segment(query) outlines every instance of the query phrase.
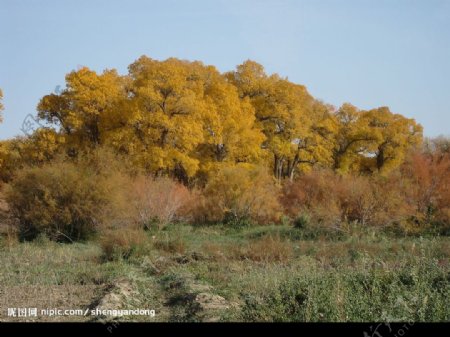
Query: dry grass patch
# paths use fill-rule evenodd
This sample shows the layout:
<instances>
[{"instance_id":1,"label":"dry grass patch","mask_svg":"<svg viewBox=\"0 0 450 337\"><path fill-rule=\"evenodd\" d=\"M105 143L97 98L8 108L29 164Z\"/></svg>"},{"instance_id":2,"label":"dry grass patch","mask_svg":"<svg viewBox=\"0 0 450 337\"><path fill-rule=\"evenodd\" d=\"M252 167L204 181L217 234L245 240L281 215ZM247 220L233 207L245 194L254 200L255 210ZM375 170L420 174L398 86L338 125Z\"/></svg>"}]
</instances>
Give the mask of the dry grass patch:
<instances>
[{"instance_id":1,"label":"dry grass patch","mask_svg":"<svg viewBox=\"0 0 450 337\"><path fill-rule=\"evenodd\" d=\"M294 254L293 248L290 241L281 239L278 235L274 236L268 235L256 241L251 242L245 246L236 246L231 248L231 255L238 259L249 260L257 262L271 263L272 262L287 263L293 258Z\"/></svg>"},{"instance_id":2,"label":"dry grass patch","mask_svg":"<svg viewBox=\"0 0 450 337\"><path fill-rule=\"evenodd\" d=\"M182 237L178 236L171 236L167 234L166 234L161 238L157 238L154 242L154 247L165 252L170 253L184 254L185 253L187 249L187 245L185 241Z\"/></svg>"},{"instance_id":3,"label":"dry grass patch","mask_svg":"<svg viewBox=\"0 0 450 337\"><path fill-rule=\"evenodd\" d=\"M143 230L137 229L124 228L122 229L108 230L103 233L100 239L100 245L102 249L103 255L105 259L111 261L111 260L126 259L130 257L134 253L139 250L143 248L146 240L146 234Z\"/></svg>"}]
</instances>

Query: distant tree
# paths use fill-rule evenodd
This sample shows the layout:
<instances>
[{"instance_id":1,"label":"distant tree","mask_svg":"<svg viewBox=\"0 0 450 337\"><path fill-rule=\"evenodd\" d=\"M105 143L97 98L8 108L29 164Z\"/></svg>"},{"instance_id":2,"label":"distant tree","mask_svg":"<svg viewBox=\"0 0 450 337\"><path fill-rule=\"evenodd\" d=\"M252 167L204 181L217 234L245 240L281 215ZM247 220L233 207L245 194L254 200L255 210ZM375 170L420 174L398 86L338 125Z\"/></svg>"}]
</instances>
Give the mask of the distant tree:
<instances>
[{"instance_id":1,"label":"distant tree","mask_svg":"<svg viewBox=\"0 0 450 337\"><path fill-rule=\"evenodd\" d=\"M364 119L369 127L369 131L371 136L375 141L370 142L364 150L363 154L369 157L368 162L372 171L376 171L382 174L385 174L397 167L403 162L408 151L422 144L423 137L422 133L423 129L421 125L416 123L414 119L409 119L399 114L394 114L386 107L379 108L370 110L364 113Z\"/></svg>"},{"instance_id":2,"label":"distant tree","mask_svg":"<svg viewBox=\"0 0 450 337\"><path fill-rule=\"evenodd\" d=\"M363 150L372 142L376 141L376 137L371 133L368 125L363 117L363 113L354 106L348 103L344 103L337 111L332 118L336 126L334 129L332 157L333 161L333 169L341 173L346 173L351 169L361 152Z\"/></svg>"},{"instance_id":3,"label":"distant tree","mask_svg":"<svg viewBox=\"0 0 450 337\"><path fill-rule=\"evenodd\" d=\"M450 138L441 135L435 138L427 138L425 139L423 148L424 152L430 155L436 155L440 157L446 156L450 156Z\"/></svg>"}]
</instances>

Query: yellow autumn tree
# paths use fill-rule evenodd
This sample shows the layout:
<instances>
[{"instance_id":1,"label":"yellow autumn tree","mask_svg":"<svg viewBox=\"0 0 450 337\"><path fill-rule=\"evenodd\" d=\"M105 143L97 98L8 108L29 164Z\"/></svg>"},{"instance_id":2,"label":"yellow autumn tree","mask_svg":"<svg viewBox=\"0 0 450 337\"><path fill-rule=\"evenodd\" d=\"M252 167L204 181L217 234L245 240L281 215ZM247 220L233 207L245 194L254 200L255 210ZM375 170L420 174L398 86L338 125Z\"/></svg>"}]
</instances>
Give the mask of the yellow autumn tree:
<instances>
[{"instance_id":1,"label":"yellow autumn tree","mask_svg":"<svg viewBox=\"0 0 450 337\"><path fill-rule=\"evenodd\" d=\"M188 63L174 59L170 59L160 62L146 57L142 57L129 67L130 73L133 83L131 104L133 108L133 115L129 122L134 132L133 139L137 141L136 145L137 155L148 170L155 172L173 172L180 180L186 180L197 172L200 161L192 155L198 145L204 141L203 121L207 115L211 104L203 98L203 86L199 74L192 72Z\"/></svg>"},{"instance_id":2,"label":"yellow autumn tree","mask_svg":"<svg viewBox=\"0 0 450 337\"><path fill-rule=\"evenodd\" d=\"M367 123L373 141L364 149L363 156L363 169L385 174L397 167L404 161L405 157L409 150L421 144L423 140L423 127L412 119L406 118L399 114L395 114L390 111L388 107L381 107L364 112L363 118Z\"/></svg>"},{"instance_id":3,"label":"yellow autumn tree","mask_svg":"<svg viewBox=\"0 0 450 337\"><path fill-rule=\"evenodd\" d=\"M196 150L200 164L200 170L205 173L215 170L226 163L234 164L241 163L259 162L263 156L263 152L261 145L265 139L261 129L256 125L255 110L248 99L240 99L236 87L226 81L226 80L214 67L202 67L198 70L202 75L204 91L204 95L210 102L208 112L203 118L204 141L200 144Z\"/></svg>"},{"instance_id":4,"label":"yellow autumn tree","mask_svg":"<svg viewBox=\"0 0 450 337\"><path fill-rule=\"evenodd\" d=\"M7 182L13 177L14 173L18 171L23 165L22 155L21 155L23 143L23 137L16 137L16 138L0 141L0 180Z\"/></svg>"},{"instance_id":5,"label":"yellow autumn tree","mask_svg":"<svg viewBox=\"0 0 450 337\"><path fill-rule=\"evenodd\" d=\"M13 177L14 173L18 171L25 166L37 166L53 160L58 153L63 152L64 148L64 137L56 132L52 129L44 128L39 128L32 134L28 136L20 136L4 141L0 141L0 180L4 181L8 181Z\"/></svg>"},{"instance_id":6,"label":"yellow autumn tree","mask_svg":"<svg viewBox=\"0 0 450 337\"><path fill-rule=\"evenodd\" d=\"M362 153L370 148L372 144L378 140L378 136L371 132L367 119L364 115L364 112L349 103L344 103L330 118L330 122L332 126L330 134L328 135L331 139L332 147L331 152L332 168L340 173L346 173L353 169L359 162L359 158Z\"/></svg>"},{"instance_id":7,"label":"yellow autumn tree","mask_svg":"<svg viewBox=\"0 0 450 337\"><path fill-rule=\"evenodd\" d=\"M279 179L287 177L292 179L299 164L315 164L321 156L322 147L316 136L313 125L324 118L324 106L319 108L320 104L309 94L304 86L296 84L280 77L276 74L268 76L261 65L253 61L248 60L237 67L236 71L226 74L228 80L236 86L242 99L249 99L255 109L255 116L266 137L263 147L270 153L274 175Z\"/></svg>"},{"instance_id":8,"label":"yellow autumn tree","mask_svg":"<svg viewBox=\"0 0 450 337\"><path fill-rule=\"evenodd\" d=\"M59 133L64 136L66 150L70 153L75 153L81 149L101 145L111 146L117 151L127 155L131 162L154 174L170 174L185 182L199 171L207 172L222 162L242 162L257 161L262 154L261 145L265 135L255 126L254 108L247 100L241 100L235 87L231 84L212 66L206 66L199 62L187 62L172 58L165 61L158 61L144 56L129 66L129 76L120 76L113 70L108 70L99 75L85 67L66 76L66 89L59 94L51 94L43 97L38 106L38 118L58 127Z\"/></svg>"},{"instance_id":9,"label":"yellow autumn tree","mask_svg":"<svg viewBox=\"0 0 450 337\"><path fill-rule=\"evenodd\" d=\"M350 172L373 173L387 173L402 163L407 152L412 148L420 144L422 139L422 127L412 119L408 119L400 115L391 113L387 107L383 107L366 111L360 110L349 103L345 103L322 123L316 126L324 142L330 150L331 167L337 172L343 174Z\"/></svg>"},{"instance_id":10,"label":"yellow autumn tree","mask_svg":"<svg viewBox=\"0 0 450 337\"><path fill-rule=\"evenodd\" d=\"M108 132L117 127L116 122L113 118L117 110L120 106L120 100L124 98L124 88L121 78L115 70L106 70L100 75L86 67L84 67L76 71L71 72L66 77L66 86L68 87L59 94L51 94L43 97L38 105L38 117L43 120L51 124L58 126L62 134L66 136L67 147L72 150L76 150L87 146L95 146L100 144L104 141L104 137Z\"/></svg>"},{"instance_id":11,"label":"yellow autumn tree","mask_svg":"<svg viewBox=\"0 0 450 337\"><path fill-rule=\"evenodd\" d=\"M186 181L200 170L207 171L213 167L215 163L226 161L239 162L253 160L259 156L260 145L264 137L261 132L254 127L255 120L252 106L246 101L241 101L235 88L227 82L213 66L205 66L199 62L188 62L172 58L165 61L159 61L143 56L129 67L130 77L132 81L132 95L129 103L131 112L129 122L133 146L137 158L152 172L170 172L182 181Z\"/></svg>"},{"instance_id":12,"label":"yellow autumn tree","mask_svg":"<svg viewBox=\"0 0 450 337\"><path fill-rule=\"evenodd\" d=\"M50 128L39 128L32 134L21 141L20 148L20 153L22 162L31 165L39 165L51 161L59 153L63 153L65 142L65 137L54 130Z\"/></svg>"}]
</instances>

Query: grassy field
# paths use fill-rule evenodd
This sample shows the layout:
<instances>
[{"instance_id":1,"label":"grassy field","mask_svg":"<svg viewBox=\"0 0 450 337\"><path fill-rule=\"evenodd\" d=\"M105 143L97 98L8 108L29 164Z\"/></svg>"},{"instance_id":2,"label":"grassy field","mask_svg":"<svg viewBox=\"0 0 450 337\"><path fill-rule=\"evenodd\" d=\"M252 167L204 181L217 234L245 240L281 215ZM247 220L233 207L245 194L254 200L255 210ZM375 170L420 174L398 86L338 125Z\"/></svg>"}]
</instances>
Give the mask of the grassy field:
<instances>
[{"instance_id":1,"label":"grassy field","mask_svg":"<svg viewBox=\"0 0 450 337\"><path fill-rule=\"evenodd\" d=\"M63 244L52 242L42 238L29 243L20 243L3 238L0 244L0 293L1 321L24 320L7 316L7 307L90 309L98 307L117 309L155 309L156 316L126 316L118 320L147 321L337 321L450 321L450 239L446 237L417 237L399 238L376 231L367 231L355 228L344 234L312 236L304 230L283 226L228 228L224 226L195 227L184 225L171 225L160 231L145 231L141 244L125 257L106 259L99 242L94 240L85 243ZM26 320L53 321L87 321L110 320L114 318L87 315L83 316L30 317Z\"/></svg>"}]
</instances>

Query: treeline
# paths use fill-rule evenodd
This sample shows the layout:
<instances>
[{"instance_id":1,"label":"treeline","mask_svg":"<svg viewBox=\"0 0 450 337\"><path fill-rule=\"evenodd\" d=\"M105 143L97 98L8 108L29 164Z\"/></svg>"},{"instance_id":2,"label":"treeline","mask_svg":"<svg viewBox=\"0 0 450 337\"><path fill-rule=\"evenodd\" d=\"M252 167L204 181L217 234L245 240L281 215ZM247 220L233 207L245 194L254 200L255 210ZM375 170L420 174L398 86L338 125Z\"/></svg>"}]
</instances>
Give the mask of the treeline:
<instances>
[{"instance_id":1,"label":"treeline","mask_svg":"<svg viewBox=\"0 0 450 337\"><path fill-rule=\"evenodd\" d=\"M450 140L445 138L423 140L422 127L413 120L390 112L387 106L363 111L347 103L337 109L312 97L305 88L277 75L267 75L261 65L249 60L229 73L221 74L214 67L175 59L160 61L142 57L129 67L129 74L120 77L115 70L106 70L100 75L84 67L66 76L66 90L43 97L38 105L37 122L43 125L29 135L1 142L0 150L0 177L6 184L3 190L22 238L32 238L42 233L56 240L86 239L95 233L126 228L126 235L137 229L159 227L175 222L202 224L222 223L238 226L257 224L290 224L314 235L346 232L352 225L377 227L403 234L450 234Z\"/></svg>"},{"instance_id":2,"label":"treeline","mask_svg":"<svg viewBox=\"0 0 450 337\"><path fill-rule=\"evenodd\" d=\"M49 161L58 153L64 152L73 157L100 146L106 146L125 156L132 165L149 174L173 176L185 184L206 183L208 175L222 166L245 163L263 166L271 170L276 178L293 178L299 173L315 168L329 168L339 173L386 174L400 165L411 148L420 145L422 138L422 127L413 120L391 112L386 106L369 110L360 110L350 104L345 104L337 109L312 97L304 87L279 76L266 74L262 66L252 61L246 61L234 71L222 74L213 66L206 66L199 62L191 62L174 59L159 61L143 56L129 66L129 73L122 77L114 70L105 70L101 75L84 67L66 75L66 88L62 91L44 96L37 106L37 122L43 125L28 137L2 142L0 153L3 180L9 180L16 169L24 164L39 165Z\"/></svg>"}]
</instances>

